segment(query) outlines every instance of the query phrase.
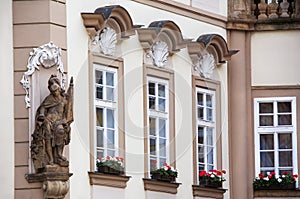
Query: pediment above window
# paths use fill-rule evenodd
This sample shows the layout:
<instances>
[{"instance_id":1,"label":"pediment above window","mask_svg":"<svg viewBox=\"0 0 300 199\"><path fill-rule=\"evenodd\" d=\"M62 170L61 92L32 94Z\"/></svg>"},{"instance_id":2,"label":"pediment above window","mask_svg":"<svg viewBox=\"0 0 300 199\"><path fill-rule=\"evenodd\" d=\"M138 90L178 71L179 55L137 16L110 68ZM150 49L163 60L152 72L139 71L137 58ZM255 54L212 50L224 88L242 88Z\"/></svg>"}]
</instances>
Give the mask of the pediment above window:
<instances>
[{"instance_id":1,"label":"pediment above window","mask_svg":"<svg viewBox=\"0 0 300 199\"><path fill-rule=\"evenodd\" d=\"M95 52L99 52L108 55L114 55L116 48L117 43L123 39L129 38L131 36L135 34L135 29L141 26L133 25L132 19L126 9L118 5L114 5L108 6L98 8L92 13L81 13L84 25L91 38L91 51Z\"/></svg>"},{"instance_id":2,"label":"pediment above window","mask_svg":"<svg viewBox=\"0 0 300 199\"><path fill-rule=\"evenodd\" d=\"M237 53L239 51L237 50L229 50L226 42L222 36L215 34L206 34L198 37L196 41L188 43L188 52L194 66L194 69L198 71L200 75L206 78L210 78L214 69L219 65L222 64L231 59L231 56Z\"/></svg>"}]
</instances>

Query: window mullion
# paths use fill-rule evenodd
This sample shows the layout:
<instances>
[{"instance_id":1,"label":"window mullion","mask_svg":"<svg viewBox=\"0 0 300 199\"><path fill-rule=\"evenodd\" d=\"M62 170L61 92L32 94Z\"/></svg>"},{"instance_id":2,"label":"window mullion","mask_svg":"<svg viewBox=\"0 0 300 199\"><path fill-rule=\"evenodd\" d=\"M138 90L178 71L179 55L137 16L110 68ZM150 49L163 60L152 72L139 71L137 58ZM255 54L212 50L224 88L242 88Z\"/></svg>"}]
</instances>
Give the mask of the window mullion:
<instances>
[{"instance_id":1,"label":"window mullion","mask_svg":"<svg viewBox=\"0 0 300 199\"><path fill-rule=\"evenodd\" d=\"M278 132L274 132L274 169L275 173L279 174L279 153L278 138Z\"/></svg>"}]
</instances>

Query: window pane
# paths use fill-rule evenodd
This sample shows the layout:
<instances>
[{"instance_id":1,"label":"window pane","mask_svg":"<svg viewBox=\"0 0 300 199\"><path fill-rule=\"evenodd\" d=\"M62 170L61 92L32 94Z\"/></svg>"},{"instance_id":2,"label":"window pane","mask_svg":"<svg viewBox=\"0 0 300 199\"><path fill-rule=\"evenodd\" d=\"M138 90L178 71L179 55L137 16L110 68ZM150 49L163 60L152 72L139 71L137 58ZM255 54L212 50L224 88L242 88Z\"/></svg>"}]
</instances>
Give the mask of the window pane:
<instances>
[{"instance_id":1,"label":"window pane","mask_svg":"<svg viewBox=\"0 0 300 199\"><path fill-rule=\"evenodd\" d=\"M291 167L292 165L292 151L280 151L279 154L279 166L282 167L286 167L284 166Z\"/></svg>"},{"instance_id":2,"label":"window pane","mask_svg":"<svg viewBox=\"0 0 300 199\"><path fill-rule=\"evenodd\" d=\"M149 131L150 135L154 135L155 137L156 133L156 124L155 120L156 122L155 118L151 118L150 116L149 121Z\"/></svg>"},{"instance_id":3,"label":"window pane","mask_svg":"<svg viewBox=\"0 0 300 199\"><path fill-rule=\"evenodd\" d=\"M159 97L165 97L165 85L158 84L158 93Z\"/></svg>"},{"instance_id":4,"label":"window pane","mask_svg":"<svg viewBox=\"0 0 300 199\"><path fill-rule=\"evenodd\" d=\"M208 107L212 107L212 96L210 95L206 95L206 106Z\"/></svg>"},{"instance_id":5,"label":"window pane","mask_svg":"<svg viewBox=\"0 0 300 199\"><path fill-rule=\"evenodd\" d=\"M107 127L110 128L114 128L114 115L113 110L109 109L107 109Z\"/></svg>"},{"instance_id":6,"label":"window pane","mask_svg":"<svg viewBox=\"0 0 300 199\"><path fill-rule=\"evenodd\" d=\"M107 72L106 75L106 85L113 86L114 86L114 74L109 72Z\"/></svg>"},{"instance_id":7,"label":"window pane","mask_svg":"<svg viewBox=\"0 0 300 199\"><path fill-rule=\"evenodd\" d=\"M101 130L97 129L97 147L103 147L104 146L103 141L103 130Z\"/></svg>"},{"instance_id":8,"label":"window pane","mask_svg":"<svg viewBox=\"0 0 300 199\"><path fill-rule=\"evenodd\" d=\"M165 99L159 98L159 110L165 112Z\"/></svg>"},{"instance_id":9,"label":"window pane","mask_svg":"<svg viewBox=\"0 0 300 199\"><path fill-rule=\"evenodd\" d=\"M114 149L115 147L115 135L113 130L107 130L107 147L111 149Z\"/></svg>"},{"instance_id":10,"label":"window pane","mask_svg":"<svg viewBox=\"0 0 300 199\"><path fill-rule=\"evenodd\" d=\"M201 164L198 166L199 170L200 171L204 171L205 169L205 165Z\"/></svg>"},{"instance_id":11,"label":"window pane","mask_svg":"<svg viewBox=\"0 0 300 199\"><path fill-rule=\"evenodd\" d=\"M207 142L206 144L212 146L213 144L213 135L212 128L208 128L207 126L206 130Z\"/></svg>"},{"instance_id":12,"label":"window pane","mask_svg":"<svg viewBox=\"0 0 300 199\"><path fill-rule=\"evenodd\" d=\"M202 127L198 127L198 144L204 144L204 128Z\"/></svg>"},{"instance_id":13,"label":"window pane","mask_svg":"<svg viewBox=\"0 0 300 199\"><path fill-rule=\"evenodd\" d=\"M278 125L292 125L292 117L289 113L289 115L278 115Z\"/></svg>"},{"instance_id":14,"label":"window pane","mask_svg":"<svg viewBox=\"0 0 300 199\"><path fill-rule=\"evenodd\" d=\"M149 96L149 109L153 109L154 111L155 107L155 97Z\"/></svg>"},{"instance_id":15,"label":"window pane","mask_svg":"<svg viewBox=\"0 0 300 199\"><path fill-rule=\"evenodd\" d=\"M97 86L96 89L96 98L99 99L103 99L103 87L101 86Z\"/></svg>"},{"instance_id":16,"label":"window pane","mask_svg":"<svg viewBox=\"0 0 300 199\"><path fill-rule=\"evenodd\" d=\"M107 150L107 155L110 156L114 157L115 155L115 151L113 150Z\"/></svg>"},{"instance_id":17,"label":"window pane","mask_svg":"<svg viewBox=\"0 0 300 199\"><path fill-rule=\"evenodd\" d=\"M165 125L166 121L162 119L159 119L159 135L160 137L164 137L165 139L166 135L166 126Z\"/></svg>"},{"instance_id":18,"label":"window pane","mask_svg":"<svg viewBox=\"0 0 300 199\"><path fill-rule=\"evenodd\" d=\"M208 172L210 170L213 170L213 165L208 165L207 168Z\"/></svg>"},{"instance_id":19,"label":"window pane","mask_svg":"<svg viewBox=\"0 0 300 199\"><path fill-rule=\"evenodd\" d=\"M279 169L279 175L284 175L282 174L286 175L289 174L287 175L292 175L293 173L292 169Z\"/></svg>"},{"instance_id":20,"label":"window pane","mask_svg":"<svg viewBox=\"0 0 300 199\"><path fill-rule=\"evenodd\" d=\"M102 71L97 71L96 69L95 74L95 83L99 84L103 84L103 75Z\"/></svg>"},{"instance_id":21,"label":"window pane","mask_svg":"<svg viewBox=\"0 0 300 199\"><path fill-rule=\"evenodd\" d=\"M155 83L153 83L149 82L148 85L148 90L149 88L148 93L151 95L155 95Z\"/></svg>"},{"instance_id":22,"label":"window pane","mask_svg":"<svg viewBox=\"0 0 300 199\"><path fill-rule=\"evenodd\" d=\"M213 160L214 162L213 158L213 154L214 152L213 147L207 147L207 163L209 164L213 164Z\"/></svg>"},{"instance_id":23,"label":"window pane","mask_svg":"<svg viewBox=\"0 0 300 199\"><path fill-rule=\"evenodd\" d=\"M271 116L259 116L259 118L260 120L259 119L260 125L261 126L273 126L273 115L269 115Z\"/></svg>"},{"instance_id":24,"label":"window pane","mask_svg":"<svg viewBox=\"0 0 300 199\"><path fill-rule=\"evenodd\" d=\"M166 163L166 158L160 158L159 160L160 164L159 162L159 167L163 167L164 163Z\"/></svg>"},{"instance_id":25,"label":"window pane","mask_svg":"<svg viewBox=\"0 0 300 199\"><path fill-rule=\"evenodd\" d=\"M203 107L198 107L198 119L199 119L203 120L204 119L204 115L203 111L204 111Z\"/></svg>"},{"instance_id":26,"label":"window pane","mask_svg":"<svg viewBox=\"0 0 300 199\"><path fill-rule=\"evenodd\" d=\"M207 110L207 115L206 116L207 118L206 119L210 121L214 120L213 119L213 115L212 117L213 111L213 110L209 108L205 109Z\"/></svg>"},{"instance_id":27,"label":"window pane","mask_svg":"<svg viewBox=\"0 0 300 199\"><path fill-rule=\"evenodd\" d=\"M273 167L274 165L274 152L260 152L260 163L261 167Z\"/></svg>"},{"instance_id":28,"label":"window pane","mask_svg":"<svg viewBox=\"0 0 300 199\"><path fill-rule=\"evenodd\" d=\"M274 148L274 143L273 134L261 134L260 137L260 150L273 150Z\"/></svg>"},{"instance_id":29,"label":"window pane","mask_svg":"<svg viewBox=\"0 0 300 199\"><path fill-rule=\"evenodd\" d=\"M114 101L114 88L107 87L106 90L106 96L107 100Z\"/></svg>"},{"instance_id":30,"label":"window pane","mask_svg":"<svg viewBox=\"0 0 300 199\"><path fill-rule=\"evenodd\" d=\"M203 146L199 146L198 149L198 162L203 163L204 163L204 147Z\"/></svg>"},{"instance_id":31,"label":"window pane","mask_svg":"<svg viewBox=\"0 0 300 199\"><path fill-rule=\"evenodd\" d=\"M292 102L278 102L277 104L278 108L278 112L281 113L290 113L292 112L291 103Z\"/></svg>"},{"instance_id":32,"label":"window pane","mask_svg":"<svg viewBox=\"0 0 300 199\"><path fill-rule=\"evenodd\" d=\"M273 103L259 103L259 113L273 113Z\"/></svg>"},{"instance_id":33,"label":"window pane","mask_svg":"<svg viewBox=\"0 0 300 199\"><path fill-rule=\"evenodd\" d=\"M97 148L97 158L101 159L99 158L104 157L104 153L103 150L98 150Z\"/></svg>"},{"instance_id":34,"label":"window pane","mask_svg":"<svg viewBox=\"0 0 300 199\"><path fill-rule=\"evenodd\" d=\"M152 155L156 155L156 138L150 138L150 154Z\"/></svg>"},{"instance_id":35,"label":"window pane","mask_svg":"<svg viewBox=\"0 0 300 199\"><path fill-rule=\"evenodd\" d=\"M97 126L103 127L103 109L101 108L96 108L96 114L97 122Z\"/></svg>"},{"instance_id":36,"label":"window pane","mask_svg":"<svg viewBox=\"0 0 300 199\"><path fill-rule=\"evenodd\" d=\"M283 134L278 134L278 141L279 149L292 149L292 134L290 133L285 133Z\"/></svg>"},{"instance_id":37,"label":"window pane","mask_svg":"<svg viewBox=\"0 0 300 199\"><path fill-rule=\"evenodd\" d=\"M166 139L159 139L159 150L160 156L165 157L166 157Z\"/></svg>"},{"instance_id":38,"label":"window pane","mask_svg":"<svg viewBox=\"0 0 300 199\"><path fill-rule=\"evenodd\" d=\"M203 94L201 93L197 93L197 103L198 105L202 105L202 107L204 103L203 102Z\"/></svg>"},{"instance_id":39,"label":"window pane","mask_svg":"<svg viewBox=\"0 0 300 199\"><path fill-rule=\"evenodd\" d=\"M157 169L157 163L154 162L157 161L156 158L151 158L150 161L150 165L151 171Z\"/></svg>"}]
</instances>

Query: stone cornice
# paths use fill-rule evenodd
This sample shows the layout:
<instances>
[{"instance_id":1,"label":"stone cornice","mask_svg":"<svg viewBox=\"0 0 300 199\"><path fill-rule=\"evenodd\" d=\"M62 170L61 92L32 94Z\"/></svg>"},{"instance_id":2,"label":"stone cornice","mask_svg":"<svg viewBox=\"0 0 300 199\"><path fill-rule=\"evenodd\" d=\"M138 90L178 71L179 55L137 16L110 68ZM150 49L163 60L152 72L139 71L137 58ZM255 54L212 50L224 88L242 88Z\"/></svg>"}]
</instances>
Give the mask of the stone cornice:
<instances>
[{"instance_id":1,"label":"stone cornice","mask_svg":"<svg viewBox=\"0 0 300 199\"><path fill-rule=\"evenodd\" d=\"M248 19L228 19L227 26L226 28L230 30L235 30L254 31L263 31L284 30L300 30L300 18L292 18L294 19L288 18L279 18L277 19L268 19L264 20Z\"/></svg>"},{"instance_id":2,"label":"stone cornice","mask_svg":"<svg viewBox=\"0 0 300 199\"><path fill-rule=\"evenodd\" d=\"M181 183L169 182L155 180L151 179L143 178L144 185L144 189L150 191L162 192L166 193L175 194L177 193L177 189Z\"/></svg>"}]
</instances>

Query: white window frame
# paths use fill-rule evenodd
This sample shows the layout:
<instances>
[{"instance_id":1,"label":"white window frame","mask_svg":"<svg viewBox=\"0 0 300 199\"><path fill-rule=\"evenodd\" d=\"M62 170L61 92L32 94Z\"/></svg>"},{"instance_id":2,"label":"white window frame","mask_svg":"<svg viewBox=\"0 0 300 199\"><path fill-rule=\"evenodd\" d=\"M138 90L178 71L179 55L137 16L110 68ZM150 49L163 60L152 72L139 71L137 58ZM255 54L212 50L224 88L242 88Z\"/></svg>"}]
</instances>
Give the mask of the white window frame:
<instances>
[{"instance_id":1,"label":"white window frame","mask_svg":"<svg viewBox=\"0 0 300 199\"><path fill-rule=\"evenodd\" d=\"M274 135L274 161L274 165L275 173L278 174L279 172L278 142L277 137L278 139L278 132L292 132L292 147L293 157L292 155L293 163L293 173L298 173L297 156L297 136L296 109L296 97L271 97L267 98L254 98L254 128L255 150L255 170L256 176L261 172L260 161L260 133L265 134L270 134ZM278 113L276 104L279 102L287 102L290 101L292 106L292 125L282 125L278 126L278 121L275 115ZM259 103L273 103L274 110L273 111L274 116L273 118L273 126L265 126L259 127Z\"/></svg>"},{"instance_id":2,"label":"white window frame","mask_svg":"<svg viewBox=\"0 0 300 199\"><path fill-rule=\"evenodd\" d=\"M147 149L148 147L148 168L152 169L151 168L150 163L151 157L153 157L150 153L150 137L151 137L155 137L150 134L149 126L150 128L149 119L150 117L157 118L156 121L156 135L158 135L158 136L155 136L156 137L156 154L157 166L159 167L160 164L159 159L160 155L159 154L159 119L164 119L166 120L165 124L166 132L166 163L170 164L170 158L169 143L170 139L169 126L170 121L169 110L170 110L169 103L169 81L163 79L147 76L147 129L148 135L147 133L148 144ZM155 108L155 110L151 109L149 109L149 82L151 82L156 84L161 84L165 85L165 112L159 110L157 105ZM156 103L154 104L158 105L158 86L157 86L156 87Z\"/></svg>"},{"instance_id":3,"label":"white window frame","mask_svg":"<svg viewBox=\"0 0 300 199\"><path fill-rule=\"evenodd\" d=\"M197 168L197 173L199 173L199 164L200 166L199 159L199 151L198 149L200 145L198 142L198 127L208 128L212 128L213 141L213 145L212 146L214 151L213 154L213 169L216 169L217 165L217 159L216 138L216 107L216 91L213 90L196 87L196 92L195 99L196 105L195 103L196 113L196 137L197 135L196 142L196 146ZM206 94L211 95L212 97L212 120L206 120L207 116L205 115L207 114L206 110L202 111L204 112L204 119L202 120L198 118L198 107L200 107L198 104L198 93L203 93L206 98ZM204 162L205 170L207 171L208 169L207 156L206 157L207 151L207 146L206 132L204 132L204 145L203 143L205 157L204 155ZM205 104L203 106L205 110L206 108L206 100L204 100ZM197 180L199 180L198 177Z\"/></svg>"},{"instance_id":4,"label":"white window frame","mask_svg":"<svg viewBox=\"0 0 300 199\"><path fill-rule=\"evenodd\" d=\"M101 147L97 147L97 129L102 129L98 127L97 126L97 121L96 108L103 108L103 130L104 128L103 135L104 145L102 149L103 149L104 153L103 156L106 157L107 155L107 149L108 151L106 139L107 139L107 131L108 127L104 125L108 122L105 122L107 117L107 110L104 111L104 109L109 109L113 110L114 124L114 134L115 152L115 156L118 156L118 147L119 149L118 140L118 86L117 84L118 80L118 71L117 69L112 67L99 64L93 64L94 69L93 70L93 96L94 104L94 122L95 120L94 133L95 138L94 141L94 156L95 162L96 164L97 155L97 149ZM103 99L97 99L96 96L96 84L97 86L95 79L96 70L98 71L115 73L114 74L114 92L113 100L107 100L106 97L106 86L107 85L103 86ZM103 82L106 82L106 75L104 75Z\"/></svg>"}]
</instances>

